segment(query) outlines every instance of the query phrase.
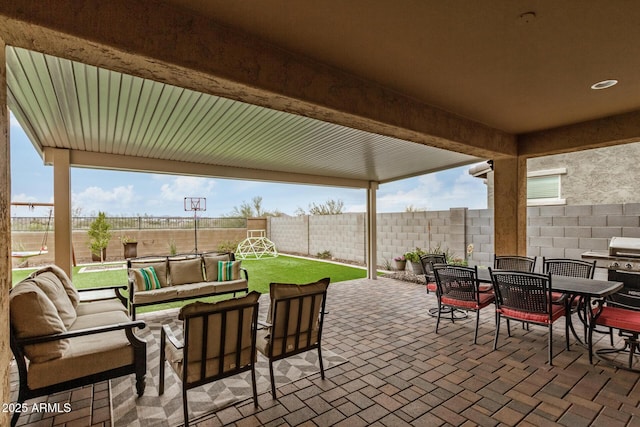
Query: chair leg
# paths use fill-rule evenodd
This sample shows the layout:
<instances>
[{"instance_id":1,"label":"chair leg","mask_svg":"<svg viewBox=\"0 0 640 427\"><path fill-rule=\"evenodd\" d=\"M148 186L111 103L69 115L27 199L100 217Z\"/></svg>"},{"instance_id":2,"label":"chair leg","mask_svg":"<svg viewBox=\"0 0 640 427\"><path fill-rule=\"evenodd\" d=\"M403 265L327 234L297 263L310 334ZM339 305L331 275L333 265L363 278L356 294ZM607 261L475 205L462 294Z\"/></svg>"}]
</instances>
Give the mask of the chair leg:
<instances>
[{"instance_id":1,"label":"chair leg","mask_svg":"<svg viewBox=\"0 0 640 427\"><path fill-rule=\"evenodd\" d=\"M549 323L548 345L548 362L550 366L553 366L552 359L553 355L552 344L552 331L553 325Z\"/></svg>"},{"instance_id":2,"label":"chair leg","mask_svg":"<svg viewBox=\"0 0 640 427\"><path fill-rule=\"evenodd\" d=\"M569 335L569 326L570 322L569 318L565 317L565 336L566 350L569 351L570 351ZM566 313L570 316L572 314L568 313Z\"/></svg>"},{"instance_id":3,"label":"chair leg","mask_svg":"<svg viewBox=\"0 0 640 427\"><path fill-rule=\"evenodd\" d=\"M321 377L324 381L325 377L323 363L322 355L321 352L321 348L319 344L318 349L318 354L320 369Z\"/></svg>"},{"instance_id":4,"label":"chair leg","mask_svg":"<svg viewBox=\"0 0 640 427\"><path fill-rule=\"evenodd\" d=\"M478 329L479 325L479 320L480 310L477 310L476 313L477 313L476 318L475 330L474 337L474 344L477 344Z\"/></svg>"},{"instance_id":5,"label":"chair leg","mask_svg":"<svg viewBox=\"0 0 640 427\"><path fill-rule=\"evenodd\" d=\"M507 318L506 321L507 325L508 337L511 337L510 328L510 319Z\"/></svg>"},{"instance_id":6,"label":"chair leg","mask_svg":"<svg viewBox=\"0 0 640 427\"><path fill-rule=\"evenodd\" d=\"M495 333L493 350L496 350L497 348L498 340L500 325L500 316L498 312L496 312L496 326Z\"/></svg>"},{"instance_id":7,"label":"chair leg","mask_svg":"<svg viewBox=\"0 0 640 427\"><path fill-rule=\"evenodd\" d=\"M256 362L252 363L251 372L252 382L252 386L254 405L256 407L258 407L257 389L256 380L255 367L255 363Z\"/></svg>"},{"instance_id":8,"label":"chair leg","mask_svg":"<svg viewBox=\"0 0 640 427\"><path fill-rule=\"evenodd\" d=\"M435 332L437 335L439 326L442 310L442 307L440 303L440 301L438 301L438 309L436 327Z\"/></svg>"},{"instance_id":9,"label":"chair leg","mask_svg":"<svg viewBox=\"0 0 640 427\"><path fill-rule=\"evenodd\" d=\"M592 340L593 335L593 331L594 325L590 323L588 330L588 343L587 341L589 357L589 362L592 366L593 362L593 349L592 345L593 339Z\"/></svg>"},{"instance_id":10,"label":"chair leg","mask_svg":"<svg viewBox=\"0 0 640 427\"><path fill-rule=\"evenodd\" d=\"M271 390L273 399L276 399L276 392L274 376L273 368L273 364L272 360L269 360L270 377L271 381Z\"/></svg>"},{"instance_id":11,"label":"chair leg","mask_svg":"<svg viewBox=\"0 0 640 427\"><path fill-rule=\"evenodd\" d=\"M165 370L165 362L166 354L165 356L166 335L164 329L161 329L160 355L159 376L159 388L158 386L159 396L164 394Z\"/></svg>"},{"instance_id":12,"label":"chair leg","mask_svg":"<svg viewBox=\"0 0 640 427\"><path fill-rule=\"evenodd\" d=\"M188 405L187 394L187 390L186 390L183 385L183 393L182 391L183 399L183 411L184 423L184 427L188 427L189 426Z\"/></svg>"}]
</instances>

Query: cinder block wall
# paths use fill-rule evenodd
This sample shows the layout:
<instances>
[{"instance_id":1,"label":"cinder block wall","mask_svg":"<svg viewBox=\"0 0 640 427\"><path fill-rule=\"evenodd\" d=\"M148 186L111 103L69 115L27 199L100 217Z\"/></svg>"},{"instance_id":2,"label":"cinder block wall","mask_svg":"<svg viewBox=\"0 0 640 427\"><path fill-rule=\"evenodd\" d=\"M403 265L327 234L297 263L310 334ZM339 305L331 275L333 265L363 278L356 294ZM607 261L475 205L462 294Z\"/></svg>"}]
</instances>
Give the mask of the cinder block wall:
<instances>
[{"instance_id":1,"label":"cinder block wall","mask_svg":"<svg viewBox=\"0 0 640 427\"><path fill-rule=\"evenodd\" d=\"M535 207L528 208L528 253L533 256L579 258L584 251L597 250L602 251L607 250L610 238L618 236L625 237L640 237L640 203L621 204Z\"/></svg>"},{"instance_id":2,"label":"cinder block wall","mask_svg":"<svg viewBox=\"0 0 640 427\"><path fill-rule=\"evenodd\" d=\"M440 246L453 252L457 257L464 258L468 244L473 244L474 250L469 260L471 265L491 266L493 262L494 245L493 240L494 221L492 209L472 210L464 208L456 208L445 211L382 213L377 215L378 251L378 265L383 268L388 261L391 265L393 258L417 247L425 249ZM640 203L598 205L528 207L528 245L527 256L581 258L582 253L593 250L607 250L610 237L640 237ZM290 218L270 218L271 237L280 252L289 251L313 255L328 249L335 257L364 263L365 241L364 214L345 214L330 216L309 216Z\"/></svg>"},{"instance_id":3,"label":"cinder block wall","mask_svg":"<svg viewBox=\"0 0 640 427\"><path fill-rule=\"evenodd\" d=\"M354 261L361 263L365 263L365 216L362 212L353 214L331 215L317 215L309 217L309 253L313 255L327 251L331 253L334 258Z\"/></svg>"}]
</instances>

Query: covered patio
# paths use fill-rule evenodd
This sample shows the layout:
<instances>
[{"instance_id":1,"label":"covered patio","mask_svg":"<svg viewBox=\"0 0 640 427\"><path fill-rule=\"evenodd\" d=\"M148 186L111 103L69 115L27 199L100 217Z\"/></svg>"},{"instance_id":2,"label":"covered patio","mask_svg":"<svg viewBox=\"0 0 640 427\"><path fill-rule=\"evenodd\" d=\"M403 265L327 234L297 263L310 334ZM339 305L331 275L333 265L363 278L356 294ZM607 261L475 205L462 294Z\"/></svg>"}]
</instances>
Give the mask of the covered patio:
<instances>
[{"instance_id":1,"label":"covered patio","mask_svg":"<svg viewBox=\"0 0 640 427\"><path fill-rule=\"evenodd\" d=\"M273 400L269 392L259 393L259 408L254 408L250 398L216 412L199 416L197 426L234 425L238 426L277 425L325 426L330 425L358 426L523 425L562 425L575 427L592 425L623 426L639 425L640 419L640 374L615 370L600 360L590 366L586 350L573 342L569 353L564 349L563 322L556 324L554 366L550 367L546 360L546 329L532 326L528 332L519 325L513 325L510 339L502 329L499 350L492 351L495 321L492 309L483 311L477 346L472 344L474 321L443 322L438 334L434 333L435 321L427 311L436 304L435 294L427 294L423 285L382 278L375 280L363 279L332 284L329 289L322 348L348 359L346 363L327 369L324 382L317 373L278 387L278 400ZM75 410L70 413L34 419L25 426L82 425L109 426L111 421L105 408L109 383L98 383L93 390L82 389L69 394ZM148 384L158 383L157 370L150 368ZM138 425L165 425L140 419ZM599 335L601 347L608 344L608 337Z\"/></svg>"},{"instance_id":2,"label":"covered patio","mask_svg":"<svg viewBox=\"0 0 640 427\"><path fill-rule=\"evenodd\" d=\"M639 25L640 5L632 2L605 12L577 1L537 3L535 10L508 1L495 6L418 2L403 8L392 2L342 3L319 8L305 3L168 1L57 2L53 8L47 3L17 0L0 4L0 105L11 107L45 162L54 166L56 264L69 272L71 264L70 223L70 167L89 167L355 187L367 192L367 231L366 254L370 280L351 284L353 295L330 294L334 318L329 318L325 346L343 349L350 362L334 369L325 384L313 379L291 385L280 401L263 400L260 412L248 415L242 406L217 415L252 424L313 420L322 425L349 419L367 424L387 419L387 424L409 422L513 424L524 419L538 425L542 418L573 425L596 420L611 424L620 417L629 422L638 402L637 375L589 366L580 350L556 357L558 366L548 370L537 348L517 345L518 336L496 353L485 348L490 336L486 321L478 346L467 345L460 328L444 328L442 337L432 334L430 319L419 317L429 306L422 288L390 282L376 279L376 191L378 184L479 160L492 159L495 173L494 240L496 254L527 254L526 158L633 142L640 138ZM173 132L161 134L168 117L190 127L189 115L171 115L179 111L206 109L211 96L234 104L226 110L246 111L299 137L266 144L259 138L231 132L218 139L205 131L203 139L172 139ZM0 289L0 326L9 327L11 181L8 108L0 108ZM6 332L0 342L1 401L9 402L10 351ZM136 93L137 121L116 129L122 104ZM606 90L590 90L597 81L620 79L620 85ZM231 115L227 129L241 129L248 116ZM59 70L71 71L72 82L56 79ZM35 58L37 74L29 73L29 58ZM45 79L62 91L52 94ZM188 127L187 135L209 128ZM314 140L319 131L330 137ZM271 111L264 115L255 106Z\"/></svg>"}]
</instances>

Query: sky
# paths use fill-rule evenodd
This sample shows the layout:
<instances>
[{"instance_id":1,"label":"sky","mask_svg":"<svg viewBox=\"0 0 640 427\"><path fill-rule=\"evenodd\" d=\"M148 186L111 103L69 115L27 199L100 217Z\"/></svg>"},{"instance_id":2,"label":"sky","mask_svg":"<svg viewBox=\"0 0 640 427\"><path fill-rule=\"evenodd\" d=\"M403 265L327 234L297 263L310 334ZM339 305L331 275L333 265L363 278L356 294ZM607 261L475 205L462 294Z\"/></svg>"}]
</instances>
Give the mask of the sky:
<instances>
[{"instance_id":1,"label":"sky","mask_svg":"<svg viewBox=\"0 0 640 427\"><path fill-rule=\"evenodd\" d=\"M229 215L244 202L250 203L255 196L262 197L263 209L293 215L300 209L307 211L312 203L321 204L331 199L344 201L344 212L366 212L366 190L294 184L282 184L265 182L103 170L80 168L71 168L72 208L83 216L92 216L103 210L109 216L191 216L193 212L184 212L184 197L206 197L206 212L202 212L203 217L219 217ZM409 206L421 210L446 210L453 207L467 207L471 209L484 209L487 204L487 188L482 181L467 174L471 165L380 185L377 194L377 212L404 212ZM10 132L11 152L12 202L53 202L53 166L46 166L15 118L12 114ZM25 207L12 207L12 216L48 216L48 208L39 208L32 211Z\"/></svg>"}]
</instances>

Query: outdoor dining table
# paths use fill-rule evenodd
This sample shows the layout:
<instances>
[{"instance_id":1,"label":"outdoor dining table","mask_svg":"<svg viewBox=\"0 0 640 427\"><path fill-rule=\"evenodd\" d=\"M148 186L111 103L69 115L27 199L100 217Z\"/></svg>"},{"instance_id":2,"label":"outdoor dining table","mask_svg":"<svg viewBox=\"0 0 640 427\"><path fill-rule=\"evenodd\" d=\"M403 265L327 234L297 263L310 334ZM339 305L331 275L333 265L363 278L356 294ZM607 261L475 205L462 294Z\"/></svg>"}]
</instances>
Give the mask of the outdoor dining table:
<instances>
[{"instance_id":1,"label":"outdoor dining table","mask_svg":"<svg viewBox=\"0 0 640 427\"><path fill-rule=\"evenodd\" d=\"M585 308L585 314L580 317L584 325L584 341L581 340L576 333L570 316L566 317L575 339L582 345L586 345L588 336L588 321L586 313L586 308L591 306L591 298L599 299L607 297L623 289L623 282L572 277L552 275L551 283L552 291L567 294L571 302L578 299L579 303L579 307ZM492 283L491 278L488 268L478 268L478 281L482 283Z\"/></svg>"}]
</instances>

